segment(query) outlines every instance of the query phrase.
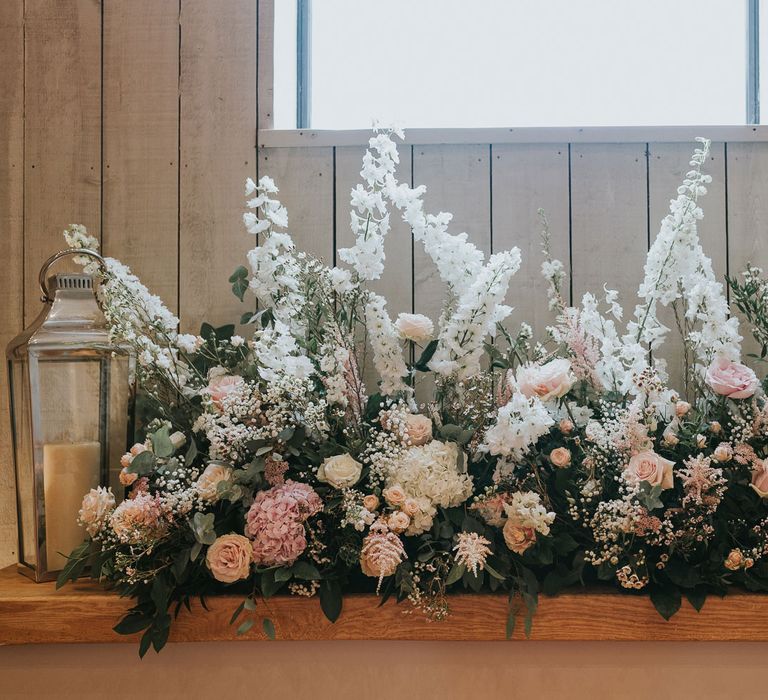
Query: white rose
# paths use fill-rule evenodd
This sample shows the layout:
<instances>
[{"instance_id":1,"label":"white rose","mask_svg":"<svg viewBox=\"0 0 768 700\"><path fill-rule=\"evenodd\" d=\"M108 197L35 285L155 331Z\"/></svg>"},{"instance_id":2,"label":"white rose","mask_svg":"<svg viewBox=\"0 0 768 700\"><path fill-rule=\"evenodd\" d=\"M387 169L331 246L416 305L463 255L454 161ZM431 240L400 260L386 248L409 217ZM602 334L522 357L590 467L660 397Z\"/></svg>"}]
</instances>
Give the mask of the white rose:
<instances>
[{"instance_id":1,"label":"white rose","mask_svg":"<svg viewBox=\"0 0 768 700\"><path fill-rule=\"evenodd\" d=\"M434 324L429 318L421 314L400 313L394 325L401 338L420 344L422 344L430 340L434 331Z\"/></svg>"},{"instance_id":2,"label":"white rose","mask_svg":"<svg viewBox=\"0 0 768 700\"><path fill-rule=\"evenodd\" d=\"M566 359L556 359L542 365L529 364L520 368L517 373L516 379L519 390L528 398L535 396L544 401L564 396L571 388L575 382L575 378L571 371L571 362Z\"/></svg>"},{"instance_id":3,"label":"white rose","mask_svg":"<svg viewBox=\"0 0 768 700\"><path fill-rule=\"evenodd\" d=\"M207 466L196 482L196 489L200 497L204 500L210 502L214 502L219 499L218 488L219 483L232 480L233 473L231 468L220 463L214 462L210 462Z\"/></svg>"},{"instance_id":4,"label":"white rose","mask_svg":"<svg viewBox=\"0 0 768 700\"><path fill-rule=\"evenodd\" d=\"M354 485L360 478L362 469L362 465L358 462L349 454L343 454L326 458L318 469L317 477L319 481L329 484L338 489Z\"/></svg>"}]
</instances>

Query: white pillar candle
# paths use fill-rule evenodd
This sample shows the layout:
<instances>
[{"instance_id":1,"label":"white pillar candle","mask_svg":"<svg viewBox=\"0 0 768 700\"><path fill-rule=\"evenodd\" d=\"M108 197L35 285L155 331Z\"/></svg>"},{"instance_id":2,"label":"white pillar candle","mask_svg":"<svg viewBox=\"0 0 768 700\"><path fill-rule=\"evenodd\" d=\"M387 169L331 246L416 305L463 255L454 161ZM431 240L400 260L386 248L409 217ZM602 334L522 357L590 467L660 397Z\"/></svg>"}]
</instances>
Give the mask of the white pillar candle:
<instances>
[{"instance_id":1,"label":"white pillar candle","mask_svg":"<svg viewBox=\"0 0 768 700\"><path fill-rule=\"evenodd\" d=\"M98 442L44 444L43 449L44 497L47 568L50 572L63 569L67 562L66 556L85 539L85 530L76 523L84 495L91 489L99 485L101 458L101 446Z\"/></svg>"}]
</instances>

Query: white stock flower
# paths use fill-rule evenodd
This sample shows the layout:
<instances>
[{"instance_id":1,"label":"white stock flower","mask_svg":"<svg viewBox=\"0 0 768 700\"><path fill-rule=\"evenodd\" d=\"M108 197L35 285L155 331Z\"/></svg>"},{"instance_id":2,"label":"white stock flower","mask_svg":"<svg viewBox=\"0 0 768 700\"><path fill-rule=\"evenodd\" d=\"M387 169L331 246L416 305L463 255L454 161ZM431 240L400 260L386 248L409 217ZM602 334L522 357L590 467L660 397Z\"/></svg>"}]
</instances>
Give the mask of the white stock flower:
<instances>
[{"instance_id":1,"label":"white stock flower","mask_svg":"<svg viewBox=\"0 0 768 700\"><path fill-rule=\"evenodd\" d=\"M535 396L528 398L521 393L515 392L509 402L498 409L496 421L486 432L481 449L497 456L520 458L544 435L548 433L555 422L540 400Z\"/></svg>"},{"instance_id":2,"label":"white stock flower","mask_svg":"<svg viewBox=\"0 0 768 700\"><path fill-rule=\"evenodd\" d=\"M411 390L402 379L409 373L402 353L397 332L386 310L386 299L376 294L371 294L365 310L365 315L370 341L374 356L373 361L381 379L381 394L390 395Z\"/></svg>"}]
</instances>

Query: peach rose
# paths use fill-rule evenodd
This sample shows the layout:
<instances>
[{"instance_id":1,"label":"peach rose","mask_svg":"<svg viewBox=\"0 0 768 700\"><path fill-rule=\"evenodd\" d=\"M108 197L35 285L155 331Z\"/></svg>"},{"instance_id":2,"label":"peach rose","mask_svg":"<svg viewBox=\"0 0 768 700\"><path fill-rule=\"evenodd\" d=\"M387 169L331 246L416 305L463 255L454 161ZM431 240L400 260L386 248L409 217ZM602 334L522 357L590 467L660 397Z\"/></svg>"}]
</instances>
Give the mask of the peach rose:
<instances>
[{"instance_id":1,"label":"peach rose","mask_svg":"<svg viewBox=\"0 0 768 700\"><path fill-rule=\"evenodd\" d=\"M677 417L683 417L689 412L691 408L691 404L685 401L677 401L675 405L675 412Z\"/></svg>"},{"instance_id":2,"label":"peach rose","mask_svg":"<svg viewBox=\"0 0 768 700\"><path fill-rule=\"evenodd\" d=\"M397 331L401 338L414 342L418 344L423 344L430 340L434 332L434 324L429 318L421 314L400 313L394 324Z\"/></svg>"},{"instance_id":3,"label":"peach rose","mask_svg":"<svg viewBox=\"0 0 768 700\"><path fill-rule=\"evenodd\" d=\"M564 396L571 388L575 382L575 378L571 371L571 362L566 359L556 359L542 365L529 364L518 369L516 379L519 390L528 398L536 396L545 401Z\"/></svg>"},{"instance_id":4,"label":"peach rose","mask_svg":"<svg viewBox=\"0 0 768 700\"><path fill-rule=\"evenodd\" d=\"M559 423L559 428L562 433L566 435L572 433L575 427L573 423L570 419L562 419Z\"/></svg>"},{"instance_id":5,"label":"peach rose","mask_svg":"<svg viewBox=\"0 0 768 700\"><path fill-rule=\"evenodd\" d=\"M410 525L411 519L407 514L402 511L396 511L387 518L387 525L391 531L397 534L405 531Z\"/></svg>"},{"instance_id":6,"label":"peach rose","mask_svg":"<svg viewBox=\"0 0 768 700\"><path fill-rule=\"evenodd\" d=\"M731 445L726 442L721 442L715 449L713 453L714 459L719 462L726 462L731 460L733 456L733 450Z\"/></svg>"},{"instance_id":7,"label":"peach rose","mask_svg":"<svg viewBox=\"0 0 768 700\"><path fill-rule=\"evenodd\" d=\"M223 402L226 397L234 394L241 389L245 382L242 377L235 375L227 375L223 376L217 376L211 379L206 390L216 408L221 411L223 407Z\"/></svg>"},{"instance_id":8,"label":"peach rose","mask_svg":"<svg viewBox=\"0 0 768 700\"><path fill-rule=\"evenodd\" d=\"M379 508L379 498L373 494L368 494L363 499L363 507L367 510L372 512Z\"/></svg>"},{"instance_id":9,"label":"peach rose","mask_svg":"<svg viewBox=\"0 0 768 700\"><path fill-rule=\"evenodd\" d=\"M673 485L673 462L662 457L651 450L645 450L633 456L625 470L625 474L631 481L644 481L653 486L660 485L662 489L670 489Z\"/></svg>"},{"instance_id":10,"label":"peach rose","mask_svg":"<svg viewBox=\"0 0 768 700\"><path fill-rule=\"evenodd\" d=\"M759 381L753 371L744 365L721 357L715 360L706 371L706 382L715 393L733 399L745 399L753 396L759 385Z\"/></svg>"},{"instance_id":11,"label":"peach rose","mask_svg":"<svg viewBox=\"0 0 768 700\"><path fill-rule=\"evenodd\" d=\"M394 484L383 491L382 495L387 503L392 506L398 506L404 502L406 498L406 494L400 485Z\"/></svg>"},{"instance_id":12,"label":"peach rose","mask_svg":"<svg viewBox=\"0 0 768 700\"><path fill-rule=\"evenodd\" d=\"M714 434L718 434L722 431L722 427L720 423L717 421L712 421L710 424L710 431Z\"/></svg>"},{"instance_id":13,"label":"peach rose","mask_svg":"<svg viewBox=\"0 0 768 700\"><path fill-rule=\"evenodd\" d=\"M408 515L412 517L418 514L422 510L417 500L413 498L406 498L402 504L401 509Z\"/></svg>"},{"instance_id":14,"label":"peach rose","mask_svg":"<svg viewBox=\"0 0 768 700\"><path fill-rule=\"evenodd\" d=\"M405 420L405 425L411 446L421 446L426 444L432 440L432 422L430 418L419 414L408 414Z\"/></svg>"},{"instance_id":15,"label":"peach rose","mask_svg":"<svg viewBox=\"0 0 768 700\"><path fill-rule=\"evenodd\" d=\"M219 499L218 488L219 483L226 481L231 481L233 477L233 472L231 468L221 463L215 462L210 462L206 467L204 471L199 477L196 483L196 490L202 499L209 502L215 502Z\"/></svg>"},{"instance_id":16,"label":"peach rose","mask_svg":"<svg viewBox=\"0 0 768 700\"><path fill-rule=\"evenodd\" d=\"M732 549L729 553L724 563L725 568L735 571L741 568L744 564L744 557L740 549Z\"/></svg>"},{"instance_id":17,"label":"peach rose","mask_svg":"<svg viewBox=\"0 0 768 700\"><path fill-rule=\"evenodd\" d=\"M517 554L521 555L535 543L536 539L536 533L534 529L530 527L524 527L517 524L511 519L508 519L503 528L503 534L505 542L510 550Z\"/></svg>"},{"instance_id":18,"label":"peach rose","mask_svg":"<svg viewBox=\"0 0 768 700\"><path fill-rule=\"evenodd\" d=\"M219 537L209 546L206 556L206 562L211 573L216 580L225 583L229 583L248 578L253 557L252 543L248 538L237 534L228 534Z\"/></svg>"},{"instance_id":19,"label":"peach rose","mask_svg":"<svg viewBox=\"0 0 768 700\"><path fill-rule=\"evenodd\" d=\"M125 467L119 472L119 480L120 484L126 487L130 486L136 481L138 477L138 473L131 472Z\"/></svg>"},{"instance_id":20,"label":"peach rose","mask_svg":"<svg viewBox=\"0 0 768 700\"><path fill-rule=\"evenodd\" d=\"M751 486L756 493L763 499L768 499L768 463L765 461L760 461L755 467L752 472Z\"/></svg>"},{"instance_id":21,"label":"peach rose","mask_svg":"<svg viewBox=\"0 0 768 700\"><path fill-rule=\"evenodd\" d=\"M549 459L555 467L564 468L570 465L571 461L571 454L570 450L564 447L559 447L554 449L550 452Z\"/></svg>"}]
</instances>

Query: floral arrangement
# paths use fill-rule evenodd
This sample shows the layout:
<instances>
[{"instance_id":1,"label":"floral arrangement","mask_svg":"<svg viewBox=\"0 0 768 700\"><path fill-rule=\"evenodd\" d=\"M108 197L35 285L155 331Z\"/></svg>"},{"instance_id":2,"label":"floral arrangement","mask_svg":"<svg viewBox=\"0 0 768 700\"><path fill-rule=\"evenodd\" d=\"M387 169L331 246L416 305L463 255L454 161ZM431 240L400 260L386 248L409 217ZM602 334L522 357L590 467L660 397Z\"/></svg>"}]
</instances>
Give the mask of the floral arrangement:
<instances>
[{"instance_id":1,"label":"floral arrangement","mask_svg":"<svg viewBox=\"0 0 768 700\"><path fill-rule=\"evenodd\" d=\"M509 596L508 634L522 615L529 630L539 596L603 580L627 591L646 591L665 619L677 612L683 595L699 610L709 594L723 595L732 585L768 591L768 401L758 376L741 361L739 326L698 240L699 202L711 177L702 172L710 143L702 138L647 258L636 306L626 322L616 292L589 293L574 307L563 298L564 266L550 255L548 230L543 216L543 275L547 278L552 319L545 342L535 342L532 330L506 306L509 282L521 263L518 248L485 257L463 234L448 233L451 214L426 212L423 188L397 182L397 131L376 129L363 160L360 184L351 193L354 246L338 251L343 267L331 267L295 248L273 180L247 181L244 225L257 243L229 280L236 296L258 302L235 326L203 327L198 335L180 334L175 316L122 264L109 258L98 293L114 338L134 349L142 394L139 441L122 457L121 495L101 486L85 496L79 518L89 537L72 555L58 583L76 578L85 568L137 602L115 631L141 634L140 654L164 646L174 616L193 599L224 593L243 596L232 620L243 634L259 619L269 637L277 634L262 601L280 592L317 598L330 621L341 615L343 592L368 591L402 601L437 622L449 614L451 590L494 591ZM366 286L382 274L391 215L403 218L436 266L447 292L440 319L403 313L393 320L382 297ZM751 266L742 278L729 280L735 304L752 327L765 357L768 343L768 282ZM682 334L684 386L668 387L663 343L672 331ZM64 232L70 246L94 248L96 243L81 226ZM672 330L660 318L674 318Z\"/></svg>"}]
</instances>

